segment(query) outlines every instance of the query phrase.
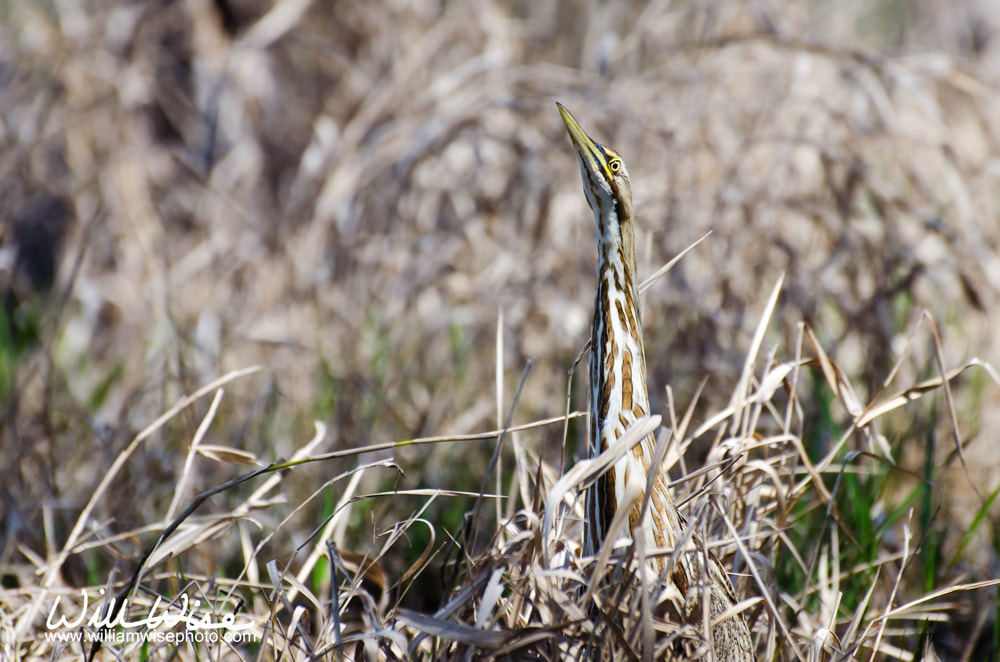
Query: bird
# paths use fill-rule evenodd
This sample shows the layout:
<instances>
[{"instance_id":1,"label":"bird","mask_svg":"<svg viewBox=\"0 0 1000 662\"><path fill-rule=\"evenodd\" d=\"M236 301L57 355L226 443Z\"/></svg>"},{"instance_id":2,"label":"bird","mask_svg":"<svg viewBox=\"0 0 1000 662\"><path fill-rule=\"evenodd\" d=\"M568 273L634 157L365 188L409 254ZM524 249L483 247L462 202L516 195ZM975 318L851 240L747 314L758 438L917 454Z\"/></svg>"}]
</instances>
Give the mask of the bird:
<instances>
[{"instance_id":1,"label":"bird","mask_svg":"<svg viewBox=\"0 0 1000 662\"><path fill-rule=\"evenodd\" d=\"M589 453L595 457L621 437L633 422L650 413L635 254L632 194L628 170L620 154L588 137L570 111L556 103L577 154L586 197L594 215L598 238L598 281L591 332L589 363L590 389ZM651 433L616 463L587 490L584 550L590 556L598 554L619 507L629 507L627 529L633 540L641 536L646 550L672 550L679 544L687 544L671 567L671 553L653 555L649 562L659 576L666 576L685 599L675 612L704 633L703 623L710 622L710 646L717 662L754 660L749 630L742 612L718 619L738 602L735 591L723 564L705 548L697 532L688 534L665 475L653 462L655 439ZM641 512L647 484L652 485L645 517ZM704 596L709 595L708 620L704 619ZM649 472L656 472L653 480L647 483Z\"/></svg>"}]
</instances>

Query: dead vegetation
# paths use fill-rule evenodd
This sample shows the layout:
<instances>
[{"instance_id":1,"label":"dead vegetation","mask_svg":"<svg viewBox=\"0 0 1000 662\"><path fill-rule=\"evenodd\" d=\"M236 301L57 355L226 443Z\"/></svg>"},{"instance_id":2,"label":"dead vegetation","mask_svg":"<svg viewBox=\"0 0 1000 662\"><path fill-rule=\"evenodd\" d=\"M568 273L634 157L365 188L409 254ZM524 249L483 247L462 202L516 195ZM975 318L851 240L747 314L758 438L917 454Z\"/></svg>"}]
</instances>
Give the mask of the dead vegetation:
<instances>
[{"instance_id":1,"label":"dead vegetation","mask_svg":"<svg viewBox=\"0 0 1000 662\"><path fill-rule=\"evenodd\" d=\"M1000 48L989 3L666 3L575 8L562 2L108 2L5 3L0 38L0 286L0 448L3 452L0 649L5 658L50 659L89 648L45 637L54 599L67 619L127 590L131 620L190 597L249 624L250 644L106 642L100 659L477 659L654 658L697 647L698 632L680 631L657 611L654 590L626 591L643 550L609 549L598 561L579 556L579 490L597 468L579 462L586 421L571 413L585 408L585 375L566 376L586 337L593 300L594 232L554 101L561 100L628 161L634 184L640 274L650 274L711 231L667 273L652 282L642 300L652 400L684 513L733 572L762 659L996 659L997 461L998 363Z\"/></svg>"}]
</instances>

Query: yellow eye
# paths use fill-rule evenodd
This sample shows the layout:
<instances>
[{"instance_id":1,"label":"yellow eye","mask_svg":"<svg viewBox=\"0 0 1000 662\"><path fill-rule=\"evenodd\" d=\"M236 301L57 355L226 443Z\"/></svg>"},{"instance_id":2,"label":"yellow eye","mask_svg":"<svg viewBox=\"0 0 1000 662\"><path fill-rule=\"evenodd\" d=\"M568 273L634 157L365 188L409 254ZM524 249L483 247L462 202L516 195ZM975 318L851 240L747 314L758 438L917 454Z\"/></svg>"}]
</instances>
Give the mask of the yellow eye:
<instances>
[{"instance_id":1,"label":"yellow eye","mask_svg":"<svg viewBox=\"0 0 1000 662\"><path fill-rule=\"evenodd\" d=\"M609 167L612 173L619 173L622 169L622 163L620 159L612 159L609 163Z\"/></svg>"}]
</instances>

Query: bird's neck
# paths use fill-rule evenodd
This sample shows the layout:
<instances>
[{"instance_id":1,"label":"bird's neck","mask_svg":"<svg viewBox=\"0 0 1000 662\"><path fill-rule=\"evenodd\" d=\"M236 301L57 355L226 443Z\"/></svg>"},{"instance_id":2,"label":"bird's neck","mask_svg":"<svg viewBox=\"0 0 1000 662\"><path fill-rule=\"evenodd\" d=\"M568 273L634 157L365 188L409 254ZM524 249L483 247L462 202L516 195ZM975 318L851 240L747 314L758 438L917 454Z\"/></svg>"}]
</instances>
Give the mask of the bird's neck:
<instances>
[{"instance_id":1,"label":"bird's neck","mask_svg":"<svg viewBox=\"0 0 1000 662\"><path fill-rule=\"evenodd\" d=\"M591 452L598 453L619 438L634 421L650 412L646 382L646 368L633 252L619 242L600 241L599 280L592 331L590 365L591 389Z\"/></svg>"}]
</instances>

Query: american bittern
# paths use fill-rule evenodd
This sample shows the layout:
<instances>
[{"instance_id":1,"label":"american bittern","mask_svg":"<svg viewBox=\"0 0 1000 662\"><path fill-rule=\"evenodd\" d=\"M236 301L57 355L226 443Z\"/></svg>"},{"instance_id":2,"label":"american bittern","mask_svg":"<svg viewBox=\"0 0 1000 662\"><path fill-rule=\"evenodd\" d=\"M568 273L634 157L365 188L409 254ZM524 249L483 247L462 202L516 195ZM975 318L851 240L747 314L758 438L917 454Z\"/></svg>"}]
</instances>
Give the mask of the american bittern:
<instances>
[{"instance_id":1,"label":"american bittern","mask_svg":"<svg viewBox=\"0 0 1000 662\"><path fill-rule=\"evenodd\" d=\"M596 456L623 435L630 425L650 412L636 274L631 190L628 172L620 155L590 139L566 108L557 104L578 155L585 193L596 220L599 246L598 279L590 349L590 452ZM749 631L741 614L718 618L738 601L726 571L714 555L706 552L698 534L685 536L685 522L678 511L665 476L658 466L652 466L655 440L650 434L604 474L586 494L587 523L585 548L591 556L599 551L619 505L630 508L627 525L633 540L641 536L646 550L670 550L683 543L691 549L680 554L672 568L669 554L658 554L650 564L660 575L669 577L685 600L675 611L680 617L702 630L702 622L710 622L711 648L717 661L753 660ZM650 470L655 472L647 512L640 522L643 495ZM709 595L708 620L703 620L704 595Z\"/></svg>"}]
</instances>

